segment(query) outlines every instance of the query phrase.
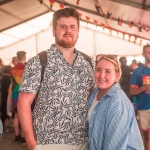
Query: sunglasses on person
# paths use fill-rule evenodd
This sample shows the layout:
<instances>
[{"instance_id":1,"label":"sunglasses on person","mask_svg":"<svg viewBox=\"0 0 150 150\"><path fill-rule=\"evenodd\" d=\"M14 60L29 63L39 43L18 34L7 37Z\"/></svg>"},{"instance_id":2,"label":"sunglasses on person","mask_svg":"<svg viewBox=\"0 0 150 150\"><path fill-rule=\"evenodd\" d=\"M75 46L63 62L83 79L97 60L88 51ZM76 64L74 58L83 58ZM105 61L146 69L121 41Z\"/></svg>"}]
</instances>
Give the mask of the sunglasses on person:
<instances>
[{"instance_id":1,"label":"sunglasses on person","mask_svg":"<svg viewBox=\"0 0 150 150\"><path fill-rule=\"evenodd\" d=\"M117 60L117 55L113 55L109 54L105 55L106 54L100 54L96 56L96 61L97 63L100 59L105 58Z\"/></svg>"}]
</instances>

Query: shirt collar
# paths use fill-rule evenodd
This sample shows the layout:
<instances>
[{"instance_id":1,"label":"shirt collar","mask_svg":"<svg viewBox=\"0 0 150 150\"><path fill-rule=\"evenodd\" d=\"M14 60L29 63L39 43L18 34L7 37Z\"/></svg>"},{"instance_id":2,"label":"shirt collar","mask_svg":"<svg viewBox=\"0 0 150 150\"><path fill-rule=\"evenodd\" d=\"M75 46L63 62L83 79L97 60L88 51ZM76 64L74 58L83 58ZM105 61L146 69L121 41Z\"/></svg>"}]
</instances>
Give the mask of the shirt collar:
<instances>
[{"instance_id":1,"label":"shirt collar","mask_svg":"<svg viewBox=\"0 0 150 150\"><path fill-rule=\"evenodd\" d=\"M113 95L117 90L121 88L119 83L116 82L108 91L104 96L109 96L109 97ZM98 91L100 89L98 88L95 90Z\"/></svg>"},{"instance_id":2,"label":"shirt collar","mask_svg":"<svg viewBox=\"0 0 150 150\"><path fill-rule=\"evenodd\" d=\"M55 44L52 44L50 48L50 51L54 54L63 55L62 51L61 51L55 47ZM74 53L77 54L79 53L78 50L77 51L74 47Z\"/></svg>"},{"instance_id":3,"label":"shirt collar","mask_svg":"<svg viewBox=\"0 0 150 150\"><path fill-rule=\"evenodd\" d=\"M106 94L108 96L112 96L115 92L121 88L119 83L116 82L109 90Z\"/></svg>"}]
</instances>

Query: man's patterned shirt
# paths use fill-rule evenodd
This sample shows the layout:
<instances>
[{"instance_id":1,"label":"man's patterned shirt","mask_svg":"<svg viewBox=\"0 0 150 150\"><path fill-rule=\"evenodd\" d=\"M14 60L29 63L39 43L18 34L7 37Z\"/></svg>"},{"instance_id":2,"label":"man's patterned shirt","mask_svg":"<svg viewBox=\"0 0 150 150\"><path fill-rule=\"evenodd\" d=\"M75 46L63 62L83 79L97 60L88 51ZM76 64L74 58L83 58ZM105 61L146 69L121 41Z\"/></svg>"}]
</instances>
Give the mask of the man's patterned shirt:
<instances>
[{"instance_id":1,"label":"man's patterned shirt","mask_svg":"<svg viewBox=\"0 0 150 150\"><path fill-rule=\"evenodd\" d=\"M67 63L63 56L63 53L59 50L52 44L51 49L46 51L47 53L47 65L45 69L44 77L42 82L40 85L41 73L41 66L40 61L38 55L30 59L27 64L25 70L20 88L20 91L24 92L35 93L39 90L39 95L34 108L33 115L33 126L38 145L39 144L69 144L82 143L87 141L87 112L89 93L90 90L93 86L93 71L91 66L81 54L75 50L76 56L72 67Z\"/></svg>"}]
</instances>

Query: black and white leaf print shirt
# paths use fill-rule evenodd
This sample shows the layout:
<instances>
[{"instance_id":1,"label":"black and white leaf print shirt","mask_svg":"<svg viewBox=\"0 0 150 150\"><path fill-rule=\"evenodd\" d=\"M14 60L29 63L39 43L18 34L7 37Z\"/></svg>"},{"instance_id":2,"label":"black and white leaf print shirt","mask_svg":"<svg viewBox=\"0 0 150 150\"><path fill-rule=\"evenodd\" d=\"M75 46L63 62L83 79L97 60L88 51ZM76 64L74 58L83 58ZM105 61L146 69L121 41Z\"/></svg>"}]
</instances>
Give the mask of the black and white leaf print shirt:
<instances>
[{"instance_id":1,"label":"black and white leaf print shirt","mask_svg":"<svg viewBox=\"0 0 150 150\"><path fill-rule=\"evenodd\" d=\"M69 65L64 58L62 52L52 45L50 49L46 51L48 60L43 79L43 80L40 86L41 72L41 68L39 57L38 55L32 58L28 61L23 75L22 82L20 87L20 91L24 92L35 93L39 90L38 98L35 105L33 113L33 125L35 136L37 140L37 144L78 144L87 141L87 112L89 93L90 90L93 86L93 70L90 65L86 60L80 53L75 50L76 56L73 66Z\"/></svg>"}]
</instances>

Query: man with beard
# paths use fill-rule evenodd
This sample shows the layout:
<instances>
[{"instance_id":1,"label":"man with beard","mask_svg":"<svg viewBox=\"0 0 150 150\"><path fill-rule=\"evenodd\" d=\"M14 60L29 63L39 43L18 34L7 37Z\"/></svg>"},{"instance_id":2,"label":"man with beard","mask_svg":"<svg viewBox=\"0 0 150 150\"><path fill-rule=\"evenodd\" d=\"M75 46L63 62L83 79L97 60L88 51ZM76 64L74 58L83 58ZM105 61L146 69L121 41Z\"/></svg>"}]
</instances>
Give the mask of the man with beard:
<instances>
[{"instance_id":1,"label":"man with beard","mask_svg":"<svg viewBox=\"0 0 150 150\"><path fill-rule=\"evenodd\" d=\"M18 108L21 125L25 135L26 140L29 150L47 150L51 149L60 150L88 150L87 133L87 107L89 92L93 86L93 71L91 66L89 62L85 58L81 52L77 51L74 47L78 38L79 28L79 13L73 8L67 8L56 11L53 16L53 35L55 38L55 44L52 44L49 50L46 51L47 55L47 63L44 74L42 82L41 83L41 69L42 67L40 63L39 55L36 56L30 59L27 63L20 88L19 100L18 104ZM38 91L38 96L33 112L33 117L31 114L31 105L35 96Z\"/></svg>"},{"instance_id":2,"label":"man with beard","mask_svg":"<svg viewBox=\"0 0 150 150\"><path fill-rule=\"evenodd\" d=\"M145 65L143 65L134 70L130 81L130 93L133 95L138 95L137 109L138 113L140 126L142 135L143 135L143 138L145 146L145 150L150 150L150 45L145 45L143 48L143 55L145 58Z\"/></svg>"}]
</instances>

